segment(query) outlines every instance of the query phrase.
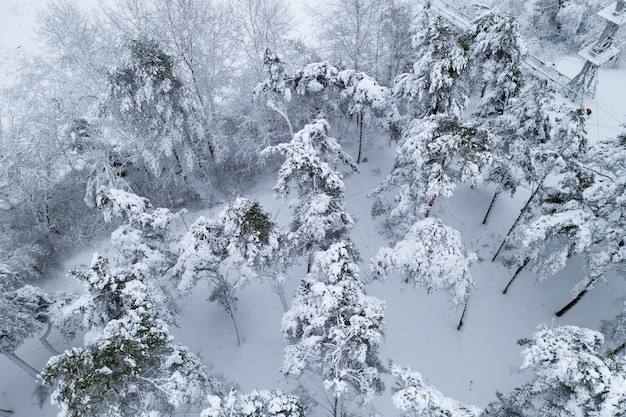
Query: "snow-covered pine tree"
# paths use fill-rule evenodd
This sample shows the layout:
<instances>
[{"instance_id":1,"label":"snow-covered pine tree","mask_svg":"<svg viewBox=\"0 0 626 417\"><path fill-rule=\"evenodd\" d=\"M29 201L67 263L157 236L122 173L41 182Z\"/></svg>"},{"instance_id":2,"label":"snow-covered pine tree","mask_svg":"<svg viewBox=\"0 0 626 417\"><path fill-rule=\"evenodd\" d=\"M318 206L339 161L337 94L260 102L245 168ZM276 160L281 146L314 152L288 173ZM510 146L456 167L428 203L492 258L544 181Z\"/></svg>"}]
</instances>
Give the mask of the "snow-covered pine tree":
<instances>
[{"instance_id":1,"label":"snow-covered pine tree","mask_svg":"<svg viewBox=\"0 0 626 417\"><path fill-rule=\"evenodd\" d=\"M105 115L111 118L110 129L121 131L119 135L124 141L118 141L117 153L121 156L127 155L129 160L120 162L135 165L129 178L137 178L145 172L149 177L137 180L137 188L147 187L154 195L181 201L194 195L188 176L195 170L198 158L204 157L208 160L213 157L214 149L200 121L194 118L202 114L193 96L177 75L174 58L166 53L156 41L148 39L135 39L129 41L124 49L121 63L108 72L108 93L101 106Z\"/></svg>"},{"instance_id":2,"label":"snow-covered pine tree","mask_svg":"<svg viewBox=\"0 0 626 417\"><path fill-rule=\"evenodd\" d=\"M469 300L475 284L469 271L470 265L477 260L476 254L466 252L461 240L460 233L444 224L440 219L432 218L425 218L415 223L409 230L403 239L392 248L385 247L380 249L375 257L370 261L369 272L372 277L386 279L391 271L396 271L400 273L406 283L410 283L416 288L425 288L428 293L435 291L443 291L447 292L455 308L462 307L463 311L457 329L461 329Z\"/></svg>"},{"instance_id":3,"label":"snow-covered pine tree","mask_svg":"<svg viewBox=\"0 0 626 417\"><path fill-rule=\"evenodd\" d=\"M290 223L290 240L294 243L295 253L306 257L309 270L311 263L311 255L316 250L326 250L332 244L345 238L354 224L353 218L346 210L342 174L336 170L338 164L342 163L355 172L358 168L350 156L341 150L340 146L334 138L328 136L329 125L324 119L318 119L295 134L290 142L269 147L263 151L263 155L279 153L286 157L278 173L278 181L274 188L277 196L284 198L291 193L291 186L296 188L297 196L289 202L293 213Z\"/></svg>"},{"instance_id":4,"label":"snow-covered pine tree","mask_svg":"<svg viewBox=\"0 0 626 417\"><path fill-rule=\"evenodd\" d=\"M201 360L186 348L173 343L167 324L155 316L155 307L147 295L148 289L138 279L126 284L123 291L121 315L111 319L97 332L92 332L83 347L69 349L62 354L50 359L39 376L42 381L53 386L52 402L60 408L59 416L66 417L99 416L141 416L145 417L170 416L176 410L203 405L207 393L214 393L220 388L213 385ZM112 305L117 301L110 298L108 307L112 312L121 307Z\"/></svg>"},{"instance_id":5,"label":"snow-covered pine tree","mask_svg":"<svg viewBox=\"0 0 626 417\"><path fill-rule=\"evenodd\" d=\"M361 158L363 145L363 130L364 124L368 125L374 120L378 120L383 127L388 128L396 123L399 118L398 111L396 107L392 92L389 88L379 85L376 80L364 73L352 70L342 70L337 74L336 83L339 90L341 98L347 107L347 112L351 115L356 116L358 132L358 154L356 160L357 165L361 162Z\"/></svg>"},{"instance_id":6,"label":"snow-covered pine tree","mask_svg":"<svg viewBox=\"0 0 626 417\"><path fill-rule=\"evenodd\" d=\"M117 267L111 266L109 260L95 253L89 269L85 271L76 270L70 271L70 275L78 279L85 289L85 293L74 300L62 309L55 312L56 325L60 330L66 340L73 338L79 329L97 332L113 320L119 319L127 314L128 310L133 308L138 292L142 293L142 300L149 304L153 315L164 322L175 324L177 320L177 311L169 296L163 292L162 288L154 283L151 275L151 271L141 264Z\"/></svg>"},{"instance_id":7,"label":"snow-covered pine tree","mask_svg":"<svg viewBox=\"0 0 626 417\"><path fill-rule=\"evenodd\" d=\"M164 273L172 267L176 260L176 255L169 246L180 237L172 226L175 216L182 216L184 210L175 214L166 208L158 208L154 209L148 200L133 193L118 189L101 186L96 195L95 204L97 208L101 210L106 223L111 223L115 220L125 221L125 223L111 233L111 240L114 248L118 253L116 260L119 265L129 265L143 264L152 271L155 281L166 289L167 285L164 281Z\"/></svg>"},{"instance_id":8,"label":"snow-covered pine tree","mask_svg":"<svg viewBox=\"0 0 626 417\"><path fill-rule=\"evenodd\" d=\"M588 275L574 289L576 295L572 300L556 313L559 317L573 307L598 282L606 278L607 272L617 270L619 274L624 270L626 258L625 238L626 234L626 218L624 214L624 197L626 193L626 169L623 158L626 154L626 135L621 135L616 139L601 141L591 148L587 158L582 158L577 168L575 177L569 181L582 190L581 195L575 195L583 208L590 214L585 218L590 234L589 240L590 244L584 254L587 265Z\"/></svg>"},{"instance_id":9,"label":"snow-covered pine tree","mask_svg":"<svg viewBox=\"0 0 626 417\"><path fill-rule=\"evenodd\" d=\"M554 109L548 141L539 143L532 148L532 160L537 166L536 171L539 175L534 182L531 194L522 208L519 214L503 239L492 259L493 262L498 256L510 237L522 220L527 220L532 217L527 213L533 206L537 207L541 204L536 197L543 194L545 181L552 175L556 176L565 175L560 181L566 189L570 189L573 194L576 189L584 188L588 175L583 175L584 170L580 163L585 161L587 149L587 139L585 127L585 118L581 109L576 109L568 105L562 105Z\"/></svg>"},{"instance_id":10,"label":"snow-covered pine tree","mask_svg":"<svg viewBox=\"0 0 626 417\"><path fill-rule=\"evenodd\" d=\"M201 417L305 417L305 410L298 397L294 395L284 393L279 390L272 391L262 390L254 390L248 394L239 394L235 391L231 391L227 396L223 398L214 395L210 395L207 401L209 405L201 412Z\"/></svg>"},{"instance_id":11,"label":"snow-covered pine tree","mask_svg":"<svg viewBox=\"0 0 626 417\"><path fill-rule=\"evenodd\" d=\"M588 329L571 326L566 326L549 329L543 325L533 336L532 340L523 340L519 342L527 347L522 351L523 361L521 369L528 369L534 373L530 381L506 395L499 395L499 401L489 404L483 415L487 417L506 417L511 416L524 417L564 415L571 416L614 416L623 415L626 411L626 374L624 370L625 358L606 357L602 351L604 339L601 333Z\"/></svg>"},{"instance_id":12,"label":"snow-covered pine tree","mask_svg":"<svg viewBox=\"0 0 626 417\"><path fill-rule=\"evenodd\" d=\"M325 389L329 392L333 417L343 416L350 406L369 402L375 394L380 394L384 387L381 377L383 368L378 356L378 348L383 336L383 302L364 293L364 285L360 280L355 250L352 244L342 241L331 245L326 251L317 252L311 272L303 280L297 291L291 307L283 317L281 330L289 344L285 349L282 371L286 376L297 378L307 371L321 375Z\"/></svg>"},{"instance_id":13,"label":"snow-covered pine tree","mask_svg":"<svg viewBox=\"0 0 626 417\"><path fill-rule=\"evenodd\" d=\"M395 95L402 104L401 111L408 116L409 120L442 113L456 116L460 116L462 110L466 108L469 100L467 87L462 77L466 72L468 63L467 48L458 35L439 15L432 14L427 7L423 12L423 27L414 35L413 43L416 59L411 72L402 74L397 77L393 88Z\"/></svg>"},{"instance_id":14,"label":"snow-covered pine tree","mask_svg":"<svg viewBox=\"0 0 626 417\"><path fill-rule=\"evenodd\" d=\"M537 209L544 213L533 218L532 208L528 215L532 218L512 239L515 245L521 244L520 252L514 254L511 258L503 260L506 265L512 265L517 267L516 272L504 290L505 295L510 286L521 271L526 268L531 271L537 281L540 282L550 277L563 268L571 257L578 254L586 254L594 243L593 214L582 206L581 201L563 199L564 196L552 189L545 189L541 196L542 204Z\"/></svg>"},{"instance_id":15,"label":"snow-covered pine tree","mask_svg":"<svg viewBox=\"0 0 626 417\"><path fill-rule=\"evenodd\" d=\"M478 417L482 410L476 407L463 404L450 398L445 397L440 391L424 382L419 372L412 371L408 368L403 368L394 364L391 369L391 373L396 379L396 384L393 390L393 400L395 407L402 411L402 417Z\"/></svg>"},{"instance_id":16,"label":"snow-covered pine tree","mask_svg":"<svg viewBox=\"0 0 626 417\"><path fill-rule=\"evenodd\" d=\"M551 137L553 122L550 118L550 114L553 110L554 92L544 80L527 79L518 95L509 98L508 105L503 114L487 120L488 129L496 136L492 153L493 159L486 177L486 181L496 184L495 192L488 209L483 219L483 224L485 224L499 194L503 192L515 193L520 185L529 184L534 188L541 177L544 169L543 164L546 158L535 158L537 151L549 141Z\"/></svg>"},{"instance_id":17,"label":"snow-covered pine tree","mask_svg":"<svg viewBox=\"0 0 626 417\"><path fill-rule=\"evenodd\" d=\"M53 354L59 354L46 339L55 320L55 311L70 301L73 295L65 293L49 293L37 287L26 285L18 289L11 291L5 291L0 294L0 354L2 354L33 377L37 377L38 371L15 354L15 350L20 347L25 340L35 335L43 333L39 338L43 345Z\"/></svg>"},{"instance_id":18,"label":"snow-covered pine tree","mask_svg":"<svg viewBox=\"0 0 626 417\"><path fill-rule=\"evenodd\" d=\"M373 210L374 215L387 214L387 223L389 231L395 239L401 238L411 225L416 221L429 216L437 198L451 196L457 185L468 180L475 182L481 181L483 167L488 164L491 158L492 135L487 131L470 123L464 122L453 116L443 115L435 115L423 120L416 120L409 126L397 148L392 171L370 195L377 198ZM394 202L387 202L391 197Z\"/></svg>"},{"instance_id":19,"label":"snow-covered pine tree","mask_svg":"<svg viewBox=\"0 0 626 417\"><path fill-rule=\"evenodd\" d=\"M298 97L298 103L291 103L296 105L299 114L295 115L294 126L301 126L313 119L324 118L329 118L337 114L339 99L339 94L335 86L337 77L339 70L334 66L325 61L309 63L288 78L288 86L292 93L292 100L295 101Z\"/></svg>"},{"instance_id":20,"label":"snow-covered pine tree","mask_svg":"<svg viewBox=\"0 0 626 417\"><path fill-rule=\"evenodd\" d=\"M198 280L205 279L209 282L211 293L209 301L218 303L231 318L236 334L237 342L241 346L242 338L236 314L237 298L234 291L242 284L245 277L229 268L225 270L222 267L225 260L230 256L228 248L231 239L225 232L225 227L223 221L210 219L200 216L189 229L179 244L179 256L172 273L178 281L177 288L180 294L185 295L190 293Z\"/></svg>"},{"instance_id":21,"label":"snow-covered pine tree","mask_svg":"<svg viewBox=\"0 0 626 417\"><path fill-rule=\"evenodd\" d=\"M477 84L479 90L480 99L478 103L477 112L482 116L487 116L493 114L503 114L508 106L509 100L519 94L524 82L521 68L526 54L526 47L520 32L516 19L510 14L504 14L495 10L490 10L477 18L472 23L472 41L469 54L471 62L470 66L473 78Z\"/></svg>"},{"instance_id":22,"label":"snow-covered pine tree","mask_svg":"<svg viewBox=\"0 0 626 417\"><path fill-rule=\"evenodd\" d=\"M283 285L286 278L286 271L293 263L291 251L286 232L270 219L269 214L265 212L258 202L242 198L238 198L222 211L219 216L224 225L224 232L229 238L227 249L230 257L228 261L229 267L237 269L245 281L250 280L269 281L273 289L277 292L286 311L288 307L284 292ZM244 285L243 281L238 285Z\"/></svg>"}]
</instances>

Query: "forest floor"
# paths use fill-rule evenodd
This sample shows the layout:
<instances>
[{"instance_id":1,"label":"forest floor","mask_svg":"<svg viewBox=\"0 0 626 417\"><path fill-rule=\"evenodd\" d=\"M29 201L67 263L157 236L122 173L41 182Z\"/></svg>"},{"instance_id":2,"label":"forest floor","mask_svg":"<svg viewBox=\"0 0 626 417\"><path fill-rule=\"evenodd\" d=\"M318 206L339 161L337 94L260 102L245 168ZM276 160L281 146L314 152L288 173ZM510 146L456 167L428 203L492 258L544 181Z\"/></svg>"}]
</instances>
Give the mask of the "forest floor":
<instances>
[{"instance_id":1,"label":"forest floor","mask_svg":"<svg viewBox=\"0 0 626 417\"><path fill-rule=\"evenodd\" d=\"M499 262L490 262L495 250L530 192L522 189L514 196L502 195L497 201L487 225L480 224L492 196L493 187L480 184L475 187L461 186L450 200L438 202L434 213L448 225L460 231L467 249L477 253L481 260L470 270L478 286L470 302L463 330L455 330L461 311L451 311L445 294L427 294L403 284L397 277L367 285L367 292L385 301L386 336L379 354L384 363L389 359L420 372L426 380L448 396L465 403L483 407L495 398L495 390L507 391L523 382L528 376L518 370L521 363L519 339L531 337L538 325L557 326L568 324L597 329L601 320L611 318L617 310L612 300L626 294L626 281L621 277L608 277L607 282L596 286L577 306L561 318L556 318L553 313L572 298L571 289L584 275L582 262L574 258L555 276L540 284L525 270L504 296L501 292L513 273ZM280 325L283 310L278 297L268 286L253 284L239 291L238 314L245 342L239 347L229 317L218 305L207 302L208 294L205 283L200 282L192 295L180 300L182 318L180 327L171 329L176 341L199 353L211 370L238 383L244 393L254 389L290 389L293 385L281 377L282 350L284 346ZM351 236L362 256L363 276L369 260L386 241L377 231L378 222L370 217L371 201L366 196L391 170L394 151L383 138L377 143L369 142L360 171L345 178L348 210L358 220ZM613 137L624 130L620 126L626 119L626 69L601 70L597 97L584 102L583 107L593 108L587 126L590 139ZM0 408L14 409L15 417L56 416L57 408L46 403L41 410L34 395L36 382L4 357L0 357ZM290 216L287 202L274 200L272 190L276 177L269 176L254 187L245 197L258 200L283 226ZM50 355L36 338L23 345L16 353L40 370ZM104 241L78 253L63 264L62 271L89 266L94 250L106 256L110 245ZM392 379L387 377L387 391L374 401L372 410L386 416L400 415L391 402ZM75 280L60 272L44 283L47 290L72 290L81 288ZM559 70L573 76L582 63L576 58L557 63ZM305 266L295 267L286 294L291 295L305 271ZM49 339L59 351L66 348L59 334L53 333ZM188 224L199 215L216 214L218 208L185 215ZM347 151L354 153L350 138L342 140ZM198 416L195 412L180 415Z\"/></svg>"}]
</instances>

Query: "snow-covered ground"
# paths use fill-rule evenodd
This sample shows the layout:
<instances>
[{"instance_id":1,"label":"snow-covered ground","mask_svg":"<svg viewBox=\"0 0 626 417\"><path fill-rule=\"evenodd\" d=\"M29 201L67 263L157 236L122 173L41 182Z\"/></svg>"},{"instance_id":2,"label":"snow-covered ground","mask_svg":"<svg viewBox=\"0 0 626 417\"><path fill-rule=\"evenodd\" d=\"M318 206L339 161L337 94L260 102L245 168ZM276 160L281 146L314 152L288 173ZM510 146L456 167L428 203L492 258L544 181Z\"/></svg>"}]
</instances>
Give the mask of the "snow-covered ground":
<instances>
[{"instance_id":1,"label":"snow-covered ground","mask_svg":"<svg viewBox=\"0 0 626 417\"><path fill-rule=\"evenodd\" d=\"M460 231L467 249L477 253L481 261L472 267L472 275L479 285L469 305L463 330L457 332L456 327L460 311L449 313L450 306L444 294L428 294L404 285L397 279L369 284L366 291L386 301L386 337L381 350L381 357L420 372L428 382L456 400L482 407L495 398L495 390L507 391L527 378L518 371L521 361L517 339L529 337L540 323L555 326L569 324L597 329L601 319L610 318L616 310L612 303L613 298L626 294L626 282L620 277L609 277L608 283L599 285L563 318L556 319L553 313L571 299L570 289L581 279L582 264L574 259L554 277L538 286L528 272L523 272L505 296L501 292L513 273L498 263L490 260L502 237L513 221L528 192L523 190L513 197L503 195L498 200L487 225L483 227L481 220L492 195L490 187L480 185L474 188L460 187L451 199L437 202L436 213L444 222ZM239 292L239 315L245 343L238 347L230 319L219 306L206 302L208 295L204 284L200 283L195 293L180 301L183 319L179 328L173 330L176 340L198 352L213 370L239 383L243 391L278 388L289 389L291 385L279 374L283 345L280 324L283 311L278 297L266 286L252 285ZM377 232L377 222L370 218L371 201L365 196L391 169L394 154L384 138L369 144L359 173L345 178L348 209L359 220L352 236L363 258L363 268L380 247L388 243ZM595 99L586 99L583 104L594 109L586 127L591 140L615 135L624 130L618 126L626 120L626 69L600 70L598 93ZM58 410L47 403L41 411L33 394L36 385L33 379L0 355L0 408L14 409L16 416L54 416ZM257 185L248 197L256 199L284 225L289 215L288 203L274 200L271 189L276 179L270 177ZM30 340L16 352L36 368L41 368L50 355L37 340ZM62 269L86 267L96 249L106 255L108 244L104 241L70 258ZM385 415L399 415L391 401L390 390L392 383L388 378L387 392L373 403L377 411ZM77 289L78 284L60 272L47 283L47 289ZM557 63L560 70L573 76L581 64L576 58ZM304 266L294 271L288 293L292 292L305 270ZM49 338L57 349L65 349L58 333ZM188 223L200 213L186 214Z\"/></svg>"}]
</instances>

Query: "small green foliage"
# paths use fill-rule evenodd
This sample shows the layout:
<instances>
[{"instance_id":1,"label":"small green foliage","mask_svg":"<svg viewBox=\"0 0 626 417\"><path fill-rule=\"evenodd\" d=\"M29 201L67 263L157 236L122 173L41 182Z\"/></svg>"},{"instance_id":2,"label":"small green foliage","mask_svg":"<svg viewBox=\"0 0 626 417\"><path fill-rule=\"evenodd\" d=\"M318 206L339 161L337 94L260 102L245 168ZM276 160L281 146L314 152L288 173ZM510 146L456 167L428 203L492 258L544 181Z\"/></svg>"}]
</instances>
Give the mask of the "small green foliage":
<instances>
[{"instance_id":1,"label":"small green foliage","mask_svg":"<svg viewBox=\"0 0 626 417\"><path fill-rule=\"evenodd\" d=\"M262 244L267 244L269 240L269 235L271 230L274 225L269 218L268 214L264 212L258 202L254 201L244 213L240 220L240 224L239 237L245 238L247 236L255 235Z\"/></svg>"}]
</instances>

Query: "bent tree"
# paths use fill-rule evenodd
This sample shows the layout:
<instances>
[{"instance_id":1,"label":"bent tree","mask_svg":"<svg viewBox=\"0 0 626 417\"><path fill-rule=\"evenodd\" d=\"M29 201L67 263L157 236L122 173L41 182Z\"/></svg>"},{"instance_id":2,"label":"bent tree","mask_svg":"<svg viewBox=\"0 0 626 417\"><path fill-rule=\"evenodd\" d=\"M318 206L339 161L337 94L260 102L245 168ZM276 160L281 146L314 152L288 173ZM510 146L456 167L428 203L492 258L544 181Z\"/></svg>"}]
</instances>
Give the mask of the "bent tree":
<instances>
[{"instance_id":1,"label":"bent tree","mask_svg":"<svg viewBox=\"0 0 626 417\"><path fill-rule=\"evenodd\" d=\"M463 308L462 314L456 329L461 330L472 291L475 285L469 270L470 265L477 260L477 255L467 252L462 244L459 232L443 224L440 219L427 218L415 223L409 230L405 237L392 248L382 247L370 262L369 270L372 277L386 279L391 271L396 271L400 273L406 283L410 283L416 288L425 288L428 293L435 291L443 291L447 292L454 306Z\"/></svg>"}]
</instances>

